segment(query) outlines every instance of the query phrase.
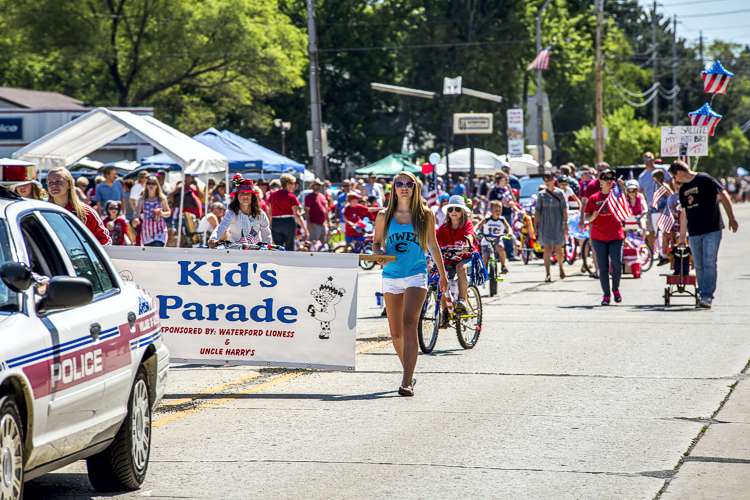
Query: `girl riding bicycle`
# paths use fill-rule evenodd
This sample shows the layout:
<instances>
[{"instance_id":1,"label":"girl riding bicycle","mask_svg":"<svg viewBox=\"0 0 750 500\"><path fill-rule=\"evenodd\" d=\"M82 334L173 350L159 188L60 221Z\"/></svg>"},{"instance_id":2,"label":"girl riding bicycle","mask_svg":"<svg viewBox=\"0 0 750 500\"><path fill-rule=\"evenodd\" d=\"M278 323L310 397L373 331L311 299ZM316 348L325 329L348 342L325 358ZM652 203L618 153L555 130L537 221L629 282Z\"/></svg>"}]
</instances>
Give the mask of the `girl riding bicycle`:
<instances>
[{"instance_id":1,"label":"girl riding bicycle","mask_svg":"<svg viewBox=\"0 0 750 500\"><path fill-rule=\"evenodd\" d=\"M506 254L503 243L502 238L507 237L512 235L512 229L505 218L501 217L503 208L501 201L493 200L490 204L491 213L478 225L483 236L481 243L482 254L485 265L486 266L489 261L493 251L496 251L501 267L501 273L505 274L508 273L506 262Z\"/></svg>"},{"instance_id":2,"label":"girl riding bicycle","mask_svg":"<svg viewBox=\"0 0 750 500\"><path fill-rule=\"evenodd\" d=\"M451 247L463 247L464 251L458 253L453 261L447 264L454 268L458 279L459 296L457 307L465 309L468 285L468 280L465 263L470 262L472 252L478 251L477 239L471 219L471 212L466 205L464 198L460 195L452 195L445 209L447 216L446 222L437 229L437 240L441 250Z\"/></svg>"},{"instance_id":3,"label":"girl riding bicycle","mask_svg":"<svg viewBox=\"0 0 750 500\"><path fill-rule=\"evenodd\" d=\"M421 196L421 184L412 173L402 172L394 176L392 193L386 209L377 214L373 248L374 253L396 256L396 260L385 265L383 271L383 291L392 341L403 368L402 382L397 392L402 396L414 396L414 374L418 351L417 327L427 291L427 270L426 251L430 252L440 275L440 290L447 290L447 279L440 251L436 239L434 216Z\"/></svg>"},{"instance_id":4,"label":"girl riding bicycle","mask_svg":"<svg viewBox=\"0 0 750 500\"><path fill-rule=\"evenodd\" d=\"M232 243L246 243L252 245L272 242L272 236L269 219L265 212L260 207L259 196L255 189L254 181L240 177L234 179L235 188L229 208L220 223L212 232L208 242L210 248L216 247L220 239L225 239Z\"/></svg>"}]
</instances>

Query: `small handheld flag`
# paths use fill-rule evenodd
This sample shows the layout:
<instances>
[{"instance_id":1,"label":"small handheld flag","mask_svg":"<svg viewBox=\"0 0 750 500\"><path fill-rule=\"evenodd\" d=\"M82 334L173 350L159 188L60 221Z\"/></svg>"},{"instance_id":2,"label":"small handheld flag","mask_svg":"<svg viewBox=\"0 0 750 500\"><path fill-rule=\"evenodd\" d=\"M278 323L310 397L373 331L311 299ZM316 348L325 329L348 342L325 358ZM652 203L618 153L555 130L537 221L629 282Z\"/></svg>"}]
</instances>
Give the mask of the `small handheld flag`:
<instances>
[{"instance_id":1,"label":"small handheld flag","mask_svg":"<svg viewBox=\"0 0 750 500\"><path fill-rule=\"evenodd\" d=\"M657 225L658 229L665 233L669 233L673 228L676 222L671 210L668 208L666 208L657 220Z\"/></svg>"},{"instance_id":2,"label":"small handheld flag","mask_svg":"<svg viewBox=\"0 0 750 500\"><path fill-rule=\"evenodd\" d=\"M622 223L629 218L632 217L632 213L630 209L629 205L625 196L621 191L618 186L615 186L608 196L606 202L608 209L619 222Z\"/></svg>"},{"instance_id":3,"label":"small handheld flag","mask_svg":"<svg viewBox=\"0 0 750 500\"><path fill-rule=\"evenodd\" d=\"M527 70L547 70L549 67L551 48L547 47L538 53L532 62L527 66Z\"/></svg>"},{"instance_id":4,"label":"small handheld flag","mask_svg":"<svg viewBox=\"0 0 750 500\"><path fill-rule=\"evenodd\" d=\"M692 126L709 126L709 135L713 136L716 128L723 116L715 112L707 102L702 107L694 111L688 113Z\"/></svg>"},{"instance_id":5,"label":"small handheld flag","mask_svg":"<svg viewBox=\"0 0 750 500\"><path fill-rule=\"evenodd\" d=\"M711 66L707 66L705 70L701 72L701 78L703 79L704 87L704 92L712 94L725 94L729 83L734 76L734 73L725 69L719 60L715 60Z\"/></svg>"},{"instance_id":6,"label":"small handheld flag","mask_svg":"<svg viewBox=\"0 0 750 500\"><path fill-rule=\"evenodd\" d=\"M652 208L657 208L658 204L659 201L664 197L669 195L670 194L668 189L664 185L660 185L657 191L654 193L652 203Z\"/></svg>"}]
</instances>

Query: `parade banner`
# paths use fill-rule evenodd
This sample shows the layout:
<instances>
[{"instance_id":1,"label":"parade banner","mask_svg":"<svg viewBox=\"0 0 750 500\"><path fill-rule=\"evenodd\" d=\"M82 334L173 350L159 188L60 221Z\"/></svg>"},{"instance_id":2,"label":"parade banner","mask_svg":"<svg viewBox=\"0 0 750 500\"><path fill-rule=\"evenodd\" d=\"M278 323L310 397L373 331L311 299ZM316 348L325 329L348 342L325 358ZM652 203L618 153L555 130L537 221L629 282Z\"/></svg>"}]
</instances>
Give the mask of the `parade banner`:
<instances>
[{"instance_id":1,"label":"parade banner","mask_svg":"<svg viewBox=\"0 0 750 500\"><path fill-rule=\"evenodd\" d=\"M507 124L508 152L508 157L521 157L524 153L524 124L523 109L517 108L507 110Z\"/></svg>"},{"instance_id":2,"label":"parade banner","mask_svg":"<svg viewBox=\"0 0 750 500\"><path fill-rule=\"evenodd\" d=\"M106 249L123 280L135 282L155 299L161 323L161 332L174 362L195 362L209 364L239 364L288 367L354 370L355 361L356 308L358 256L354 254L284 252L109 246Z\"/></svg>"}]
</instances>

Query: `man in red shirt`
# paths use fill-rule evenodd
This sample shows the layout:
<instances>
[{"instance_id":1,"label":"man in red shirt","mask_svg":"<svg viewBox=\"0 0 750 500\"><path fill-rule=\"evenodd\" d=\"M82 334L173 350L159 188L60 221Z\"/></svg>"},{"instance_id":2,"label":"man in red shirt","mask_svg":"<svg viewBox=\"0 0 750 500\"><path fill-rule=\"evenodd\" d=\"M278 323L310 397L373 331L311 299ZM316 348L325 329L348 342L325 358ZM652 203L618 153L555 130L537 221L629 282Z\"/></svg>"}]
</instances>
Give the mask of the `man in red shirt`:
<instances>
[{"instance_id":1,"label":"man in red shirt","mask_svg":"<svg viewBox=\"0 0 750 500\"><path fill-rule=\"evenodd\" d=\"M316 178L311 184L312 192L306 196L304 202L305 216L307 223L310 244L319 241L322 245L327 239L328 219L328 201L322 191L323 184Z\"/></svg>"},{"instance_id":2,"label":"man in red shirt","mask_svg":"<svg viewBox=\"0 0 750 500\"><path fill-rule=\"evenodd\" d=\"M296 180L291 174L283 174L280 178L281 189L276 190L270 194L268 201L271 218L271 227L274 244L284 246L287 251L295 251L295 239L296 227L295 222L301 226L303 238L307 238L307 230L305 222L301 215L302 210L299 201L293 192Z\"/></svg>"},{"instance_id":3,"label":"man in red shirt","mask_svg":"<svg viewBox=\"0 0 750 500\"><path fill-rule=\"evenodd\" d=\"M361 197L357 192L352 191L347 194L347 206L344 208L343 213L345 228L345 239L346 243L351 245L356 241L363 242L365 238L365 233L364 229L360 223L363 219L368 218L372 221L375 215L369 208L360 203Z\"/></svg>"}]
</instances>

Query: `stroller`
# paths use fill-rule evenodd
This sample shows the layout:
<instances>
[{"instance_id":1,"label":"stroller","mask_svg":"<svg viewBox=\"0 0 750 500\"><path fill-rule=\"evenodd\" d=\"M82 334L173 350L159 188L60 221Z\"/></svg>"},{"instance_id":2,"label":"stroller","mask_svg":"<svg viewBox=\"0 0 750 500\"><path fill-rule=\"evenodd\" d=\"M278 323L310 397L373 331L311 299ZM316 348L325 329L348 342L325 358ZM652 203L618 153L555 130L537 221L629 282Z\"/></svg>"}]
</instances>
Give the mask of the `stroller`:
<instances>
[{"instance_id":1,"label":"stroller","mask_svg":"<svg viewBox=\"0 0 750 500\"><path fill-rule=\"evenodd\" d=\"M676 245L671 248L671 253L673 257L672 274L665 274L666 280L666 286L664 290L664 306L669 308L672 297L693 297L697 306L699 299L699 291L697 285L697 280L695 275L690 274L691 266L691 253L689 247Z\"/></svg>"}]
</instances>

